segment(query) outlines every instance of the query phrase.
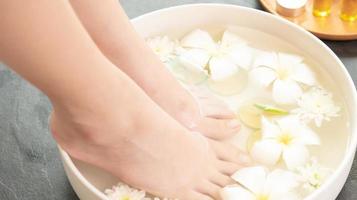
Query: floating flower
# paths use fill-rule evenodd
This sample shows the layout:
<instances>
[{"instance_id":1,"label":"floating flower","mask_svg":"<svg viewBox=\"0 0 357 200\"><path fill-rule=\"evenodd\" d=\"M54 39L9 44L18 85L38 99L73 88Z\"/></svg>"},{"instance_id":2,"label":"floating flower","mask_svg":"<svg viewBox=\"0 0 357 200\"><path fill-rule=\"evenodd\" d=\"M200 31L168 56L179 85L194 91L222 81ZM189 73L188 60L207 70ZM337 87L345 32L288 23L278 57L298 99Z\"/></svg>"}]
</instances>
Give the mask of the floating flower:
<instances>
[{"instance_id":1,"label":"floating flower","mask_svg":"<svg viewBox=\"0 0 357 200\"><path fill-rule=\"evenodd\" d=\"M216 43L208 32L197 29L185 36L181 41L181 46L183 47L179 52L179 59L182 63L184 65L195 71L207 73L210 75L211 79L216 81L223 80L233 75L238 72L240 68L247 69L249 68L252 60L252 49L247 46L245 42L237 36L229 31L225 31L220 42Z\"/></svg>"},{"instance_id":2,"label":"floating flower","mask_svg":"<svg viewBox=\"0 0 357 200\"><path fill-rule=\"evenodd\" d=\"M178 42L171 39L167 36L157 36L147 39L146 41L150 48L154 51L156 55L158 55L161 61L166 62L175 57L175 51L177 47L178 43Z\"/></svg>"},{"instance_id":3,"label":"floating flower","mask_svg":"<svg viewBox=\"0 0 357 200\"><path fill-rule=\"evenodd\" d=\"M302 95L303 91L299 84L302 83L307 85L311 85L315 84L315 79L313 73L307 65L303 63L303 57L286 53L264 52L254 60L253 68L251 72L251 78L260 84L265 87L272 86L273 99L277 102L283 104L292 104L296 102L296 99Z\"/></svg>"},{"instance_id":4,"label":"floating flower","mask_svg":"<svg viewBox=\"0 0 357 200\"><path fill-rule=\"evenodd\" d=\"M262 139L254 144L251 150L251 154L253 158L257 161L267 165L274 165L282 158L285 163L289 169L294 169L305 164L308 160L309 156L309 152L306 146L309 145L316 145L320 144L319 137L310 129L306 125L302 124L298 117L294 116L288 116L276 120L271 122L263 116L262 119L262 130L261 128Z\"/></svg>"},{"instance_id":5,"label":"floating flower","mask_svg":"<svg viewBox=\"0 0 357 200\"><path fill-rule=\"evenodd\" d=\"M140 191L132 188L127 185L122 183L118 183L118 184L112 187L112 189L106 189L105 192L106 196L111 200L147 200L145 191Z\"/></svg>"},{"instance_id":6,"label":"floating flower","mask_svg":"<svg viewBox=\"0 0 357 200\"><path fill-rule=\"evenodd\" d=\"M319 87L313 87L308 91L301 96L297 101L299 108L292 111L292 112L297 114L300 118L302 120L307 123L313 120L317 127L321 126L323 120L329 121L331 117L337 117L341 107L336 106L332 98L332 94L323 89Z\"/></svg>"},{"instance_id":7,"label":"floating flower","mask_svg":"<svg viewBox=\"0 0 357 200\"><path fill-rule=\"evenodd\" d=\"M316 159L311 159L311 161L304 166L302 167L297 168L298 173L302 176L303 186L303 187L306 191L310 193L317 189L325 182L328 177L332 172L332 170L328 168L322 166L318 163Z\"/></svg>"},{"instance_id":8,"label":"floating flower","mask_svg":"<svg viewBox=\"0 0 357 200\"><path fill-rule=\"evenodd\" d=\"M221 196L223 200L299 200L298 196L293 192L295 188L299 185L298 176L291 172L279 169L274 170L270 173L263 167L254 167L244 168L236 172L232 177L236 181L241 185L233 185L224 187L221 192Z\"/></svg>"}]
</instances>

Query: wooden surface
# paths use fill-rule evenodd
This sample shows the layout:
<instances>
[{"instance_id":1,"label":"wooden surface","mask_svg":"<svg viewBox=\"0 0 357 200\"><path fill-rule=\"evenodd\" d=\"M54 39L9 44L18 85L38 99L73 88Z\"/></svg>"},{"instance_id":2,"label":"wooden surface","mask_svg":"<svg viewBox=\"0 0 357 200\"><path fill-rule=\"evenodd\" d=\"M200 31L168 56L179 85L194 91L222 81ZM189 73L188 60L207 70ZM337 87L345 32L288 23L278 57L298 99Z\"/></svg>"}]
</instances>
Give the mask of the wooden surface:
<instances>
[{"instance_id":1,"label":"wooden surface","mask_svg":"<svg viewBox=\"0 0 357 200\"><path fill-rule=\"evenodd\" d=\"M284 17L287 19L297 24L307 30L313 33L317 36L323 39L336 40L348 40L357 39L357 21L353 22L346 22L341 20L339 16L341 7L342 1L335 1L335 2L332 8L331 13L328 17L315 17L312 13L313 8L312 3L313 5L313 0L309 0L306 7L306 11L301 15L297 17ZM273 14L282 16L276 12L276 0L260 0L265 9Z\"/></svg>"},{"instance_id":2,"label":"wooden surface","mask_svg":"<svg viewBox=\"0 0 357 200\"><path fill-rule=\"evenodd\" d=\"M0 200L78 200L65 175L55 143L48 130L48 123L47 119L51 109L49 102L44 95L17 75L9 70L5 65L0 65ZM144 13L166 7L187 3L198 3L202 2L221 3L228 3L255 8L262 9L259 3L254 0L162 0L120 0L130 17L134 17ZM357 41L350 41L348 42L326 42L341 59L346 66L355 82L357 84ZM344 188L340 194L337 200L353 200L357 199L357 161L355 161L354 167Z\"/></svg>"}]
</instances>

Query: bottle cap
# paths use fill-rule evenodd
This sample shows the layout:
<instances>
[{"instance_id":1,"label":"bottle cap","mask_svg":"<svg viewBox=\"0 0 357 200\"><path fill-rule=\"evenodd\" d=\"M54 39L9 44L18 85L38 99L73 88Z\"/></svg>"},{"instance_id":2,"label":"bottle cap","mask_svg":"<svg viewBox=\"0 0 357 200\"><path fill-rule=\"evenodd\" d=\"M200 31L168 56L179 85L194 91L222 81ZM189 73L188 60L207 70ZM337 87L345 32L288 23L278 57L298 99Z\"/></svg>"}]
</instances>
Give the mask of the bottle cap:
<instances>
[{"instance_id":1,"label":"bottle cap","mask_svg":"<svg viewBox=\"0 0 357 200\"><path fill-rule=\"evenodd\" d=\"M300 15L305 12L305 8L307 3L307 0L277 0L276 5L276 11L280 14L287 17L296 17Z\"/></svg>"}]
</instances>

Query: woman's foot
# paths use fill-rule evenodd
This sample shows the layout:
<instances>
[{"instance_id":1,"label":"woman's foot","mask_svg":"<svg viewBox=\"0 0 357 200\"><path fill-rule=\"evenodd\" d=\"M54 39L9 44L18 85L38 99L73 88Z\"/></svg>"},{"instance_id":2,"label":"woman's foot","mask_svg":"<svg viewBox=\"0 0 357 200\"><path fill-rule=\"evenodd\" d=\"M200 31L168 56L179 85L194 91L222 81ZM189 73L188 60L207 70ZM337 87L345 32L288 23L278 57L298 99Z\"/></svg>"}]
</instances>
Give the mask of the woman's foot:
<instances>
[{"instance_id":1,"label":"woman's foot","mask_svg":"<svg viewBox=\"0 0 357 200\"><path fill-rule=\"evenodd\" d=\"M218 190L232 181L228 176L240 167L236 148L231 149L216 141L209 141L199 134L188 131L163 111L133 84L121 80L120 85L108 82L110 88L104 87L104 91L81 100L79 105L64 105L54 101L54 111L51 118L51 130L56 140L71 156L100 167L110 172L124 182L132 186L146 190L156 195L189 200L219 199Z\"/></svg>"},{"instance_id":2,"label":"woman's foot","mask_svg":"<svg viewBox=\"0 0 357 200\"><path fill-rule=\"evenodd\" d=\"M136 63L132 63L129 65L133 66L132 73L128 73L152 99L171 116L187 128L193 131L197 131L212 139L221 140L231 137L239 132L240 128L240 124L235 115L231 110L220 101L216 99L211 95L207 93L203 93L196 89L190 91L181 86L165 68L163 64L150 52L146 52L143 60L147 61L147 66L151 66L151 73L160 78L142 78L144 72L140 68L145 64L139 65ZM120 63L118 66L122 66Z\"/></svg>"},{"instance_id":3,"label":"woman's foot","mask_svg":"<svg viewBox=\"0 0 357 200\"><path fill-rule=\"evenodd\" d=\"M210 138L219 139L223 139L231 136L239 131L240 126L233 113L225 108L213 109L214 113L206 116L201 113L197 103L190 93L183 88L174 78L141 37L134 29L129 20L117 1L95 1L78 0L76 1L70 1L78 16L90 35L104 54L109 59L118 67L127 74L158 104L168 113L186 127L192 130L198 131ZM203 103L199 98L199 103L209 109L211 105Z\"/></svg>"},{"instance_id":4,"label":"woman's foot","mask_svg":"<svg viewBox=\"0 0 357 200\"><path fill-rule=\"evenodd\" d=\"M240 129L240 125L238 120L236 119L236 115L232 112L224 102L216 97L208 91L202 88L194 86L190 86L185 89L181 92L173 91L177 96L181 95L175 102L168 100L167 105L164 100L157 100L166 108L165 110L170 113L176 119L186 126L192 130L198 131L204 133L204 135L212 139L219 140L225 139L237 134ZM190 93L190 96L186 95ZM159 99L164 97L158 97Z\"/></svg>"}]
</instances>

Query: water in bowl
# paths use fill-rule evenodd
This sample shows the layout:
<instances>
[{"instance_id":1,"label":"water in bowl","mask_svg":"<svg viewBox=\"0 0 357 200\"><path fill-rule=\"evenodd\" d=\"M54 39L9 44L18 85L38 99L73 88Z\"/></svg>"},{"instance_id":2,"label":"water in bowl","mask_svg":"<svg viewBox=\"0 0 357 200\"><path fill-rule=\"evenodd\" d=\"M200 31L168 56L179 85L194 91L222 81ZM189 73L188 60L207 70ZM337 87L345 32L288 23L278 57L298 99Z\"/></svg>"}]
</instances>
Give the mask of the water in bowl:
<instances>
[{"instance_id":1,"label":"water in bowl","mask_svg":"<svg viewBox=\"0 0 357 200\"><path fill-rule=\"evenodd\" d=\"M236 34L248 44L252 48L268 52L281 52L299 55L304 57L304 61L311 69L314 73L317 80L322 87L333 94L333 100L340 109L338 113L338 117L334 117L329 121L324 121L320 127L313 125L309 125L319 136L321 141L321 145L308 147L310 154L318 160L320 164L332 170L336 168L343 158L347 148L350 134L348 112L345 101L338 86L334 81L332 75L327 73L319 61L304 53L304 49L298 49L287 42L276 37L257 30L243 27L209 25L209 26L198 27L210 33L213 38L218 41L222 36L223 31L229 29L229 31ZM210 80L205 78L196 82L191 80L188 82L182 81L183 76L190 75L186 72L179 71L179 79L184 84L195 84L202 88L207 89L214 95L227 103L232 110L236 111L238 116L239 108L250 102L260 103L273 102L270 90L259 88L255 85L250 83L249 78L249 70L241 70L243 77L237 78L243 82L244 88L234 91L234 84L241 86L235 79L225 86L212 84L210 86ZM107 173L97 168L77 160L73 161L83 175L92 184L101 191L116 184L119 180ZM243 123L244 126L242 131L232 142L236 143L243 150L247 151L247 141L255 130L250 128ZM168 36L174 39L179 39L187 33L175 33ZM279 108L287 109L291 108L291 106L279 105ZM165 33L158 33L158 35L168 35ZM279 164L276 166L283 166Z\"/></svg>"}]
</instances>

